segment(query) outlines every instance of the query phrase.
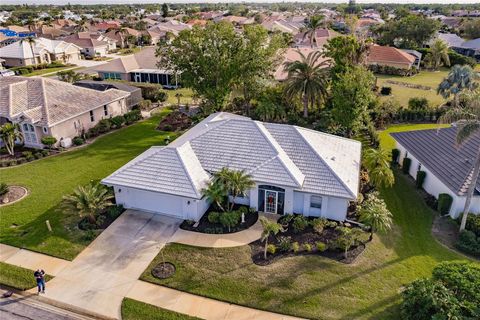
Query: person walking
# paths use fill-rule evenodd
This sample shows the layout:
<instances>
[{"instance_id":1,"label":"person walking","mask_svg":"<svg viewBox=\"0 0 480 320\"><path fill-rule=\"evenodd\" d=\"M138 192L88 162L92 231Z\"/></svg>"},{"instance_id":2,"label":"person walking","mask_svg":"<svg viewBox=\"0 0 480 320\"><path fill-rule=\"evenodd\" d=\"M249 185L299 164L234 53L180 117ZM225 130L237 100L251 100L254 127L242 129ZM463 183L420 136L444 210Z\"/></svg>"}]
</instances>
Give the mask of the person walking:
<instances>
[{"instance_id":1,"label":"person walking","mask_svg":"<svg viewBox=\"0 0 480 320\"><path fill-rule=\"evenodd\" d=\"M36 280L38 289L38 294L43 293L45 293L45 273L43 269L38 269L34 272L34 276Z\"/></svg>"}]
</instances>

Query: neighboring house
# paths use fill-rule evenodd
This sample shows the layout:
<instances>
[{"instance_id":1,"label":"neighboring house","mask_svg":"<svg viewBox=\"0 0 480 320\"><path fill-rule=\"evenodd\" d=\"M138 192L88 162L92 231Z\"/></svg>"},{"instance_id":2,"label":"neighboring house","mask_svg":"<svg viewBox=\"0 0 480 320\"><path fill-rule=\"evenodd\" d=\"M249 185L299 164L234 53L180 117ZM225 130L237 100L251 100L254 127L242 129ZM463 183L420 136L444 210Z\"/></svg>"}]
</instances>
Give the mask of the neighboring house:
<instances>
[{"instance_id":1,"label":"neighboring house","mask_svg":"<svg viewBox=\"0 0 480 320\"><path fill-rule=\"evenodd\" d=\"M429 42L428 45L431 46L437 39L441 40L445 42L449 48L454 47L458 47L462 45L465 41L464 39L453 33L438 33L436 37Z\"/></svg>"},{"instance_id":2,"label":"neighboring house","mask_svg":"<svg viewBox=\"0 0 480 320\"><path fill-rule=\"evenodd\" d=\"M313 41L313 47L318 49L323 48L327 41L339 35L337 32L327 29L317 29L314 36ZM295 47L310 47L312 46L309 35L305 36L305 32L302 32L295 35L294 37Z\"/></svg>"},{"instance_id":3,"label":"neighboring house","mask_svg":"<svg viewBox=\"0 0 480 320\"><path fill-rule=\"evenodd\" d=\"M93 81L95 80L82 80L74 83L74 85L82 87L99 91L105 91L111 89L116 89L130 93L126 100L126 105L128 109L130 109L138 105L139 102L142 101L142 93L141 89L136 87L132 86L119 82Z\"/></svg>"},{"instance_id":4,"label":"neighboring house","mask_svg":"<svg viewBox=\"0 0 480 320\"><path fill-rule=\"evenodd\" d=\"M117 47L122 47L127 45L126 41L128 36L133 36L138 39L141 35L141 31L136 30L131 28L123 28L123 31L121 35L119 32L120 29L111 30L104 35L113 40L115 41ZM123 44L122 42L123 39Z\"/></svg>"},{"instance_id":5,"label":"neighboring house","mask_svg":"<svg viewBox=\"0 0 480 320\"><path fill-rule=\"evenodd\" d=\"M285 19L277 19L269 17L266 17L262 23L260 24L269 31L272 32L278 31L292 34L296 34L300 32L301 30L305 25L303 22L292 22Z\"/></svg>"},{"instance_id":6,"label":"neighboring house","mask_svg":"<svg viewBox=\"0 0 480 320\"><path fill-rule=\"evenodd\" d=\"M100 35L96 33L86 32L81 32L65 37L63 40L67 42L72 43L76 45L81 48L81 53L88 57L92 58L98 56L104 56L108 53L111 46L107 41L98 40L100 37Z\"/></svg>"},{"instance_id":7,"label":"neighboring house","mask_svg":"<svg viewBox=\"0 0 480 320\"><path fill-rule=\"evenodd\" d=\"M146 47L134 55L124 56L101 65L97 66L95 70L103 80L111 79L118 80L123 80L135 82L150 83L160 84L166 87L171 87L173 88L178 86L178 81L175 75L171 71L167 70L159 69L156 64L158 59L155 56L155 47Z\"/></svg>"},{"instance_id":8,"label":"neighboring house","mask_svg":"<svg viewBox=\"0 0 480 320\"><path fill-rule=\"evenodd\" d=\"M422 59L423 54L418 51L409 49L403 49L401 50L414 57L415 57L415 61L413 65L414 68L419 69L420 69L420 66Z\"/></svg>"},{"instance_id":9,"label":"neighboring house","mask_svg":"<svg viewBox=\"0 0 480 320\"><path fill-rule=\"evenodd\" d=\"M103 21L96 24L95 23L95 28L100 31L104 32L111 29L117 29L121 28L121 23L117 21Z\"/></svg>"},{"instance_id":10,"label":"neighboring house","mask_svg":"<svg viewBox=\"0 0 480 320\"><path fill-rule=\"evenodd\" d=\"M460 46L457 46L451 48L460 54L474 58L478 61L480 62L480 38L479 38L463 42Z\"/></svg>"},{"instance_id":11,"label":"neighboring house","mask_svg":"<svg viewBox=\"0 0 480 320\"><path fill-rule=\"evenodd\" d=\"M176 20L169 20L167 21L158 23L158 24L148 29L148 31L151 31L161 35L165 35L168 31L169 32L175 35L178 35L180 31L187 29L191 29L193 27L185 23L180 22Z\"/></svg>"},{"instance_id":12,"label":"neighboring house","mask_svg":"<svg viewBox=\"0 0 480 320\"><path fill-rule=\"evenodd\" d=\"M311 53L319 50L313 49L309 47L304 47L300 48L290 48L286 49L284 55L283 53L283 58L282 62L277 67L273 75L274 79L277 81L282 81L286 80L288 75L284 68L286 62L300 61L301 57L299 53L300 52L306 57ZM329 59L321 56L317 61L321 63Z\"/></svg>"},{"instance_id":13,"label":"neighboring house","mask_svg":"<svg viewBox=\"0 0 480 320\"><path fill-rule=\"evenodd\" d=\"M292 125L266 123L254 121L249 118L228 113L215 113L208 117L167 146L151 148L103 180L103 184L114 187L116 202L124 207L198 221L209 207L209 201L203 196L202 191L215 173L226 167L236 170L241 170L250 175L255 182L255 187L248 191L246 196L236 198L237 203L246 205L258 211L276 214L298 213L308 216L320 216L339 221L345 221L349 203L358 197L361 143L348 139Z\"/></svg>"},{"instance_id":14,"label":"neighboring house","mask_svg":"<svg viewBox=\"0 0 480 320\"><path fill-rule=\"evenodd\" d=\"M446 193L453 197L453 202L450 211L450 215L454 218L458 217L463 211L465 203L468 183L472 178L474 159L480 147L480 135L471 138L464 144L459 147L456 143L456 127L451 128L424 130L395 133L390 134L396 141L397 147L400 151L399 164L403 163L403 159L407 157L411 159L411 164L409 170L409 174L415 179L419 170L426 171L426 177L423 186L424 190L437 198L442 193ZM476 183L476 187L470 211L477 214L480 214L480 180L477 176Z\"/></svg>"},{"instance_id":15,"label":"neighboring house","mask_svg":"<svg viewBox=\"0 0 480 320\"><path fill-rule=\"evenodd\" d=\"M418 58L413 55L401 50L394 47L374 45L370 46L368 55L366 61L368 65L388 66L403 69L410 69L415 66L416 59Z\"/></svg>"},{"instance_id":16,"label":"neighboring house","mask_svg":"<svg viewBox=\"0 0 480 320\"><path fill-rule=\"evenodd\" d=\"M83 88L64 82L43 77L23 77L13 76L0 78L0 123L9 122L18 123L24 136L25 145L29 147L42 148L41 138L48 135L56 138L60 144L67 146L71 143L71 139L97 124L101 119L123 114L128 111L126 103L129 93L115 89L111 89L101 92L95 90Z\"/></svg>"},{"instance_id":17,"label":"neighboring house","mask_svg":"<svg viewBox=\"0 0 480 320\"><path fill-rule=\"evenodd\" d=\"M57 60L62 62L75 64L81 59L80 52L81 48L80 48L74 44L59 40L52 40L44 38L36 38L33 47L33 54L30 44L26 42L17 41L7 46L0 48L0 57L5 60L5 65L10 67L23 66L44 63L50 63Z\"/></svg>"}]
</instances>

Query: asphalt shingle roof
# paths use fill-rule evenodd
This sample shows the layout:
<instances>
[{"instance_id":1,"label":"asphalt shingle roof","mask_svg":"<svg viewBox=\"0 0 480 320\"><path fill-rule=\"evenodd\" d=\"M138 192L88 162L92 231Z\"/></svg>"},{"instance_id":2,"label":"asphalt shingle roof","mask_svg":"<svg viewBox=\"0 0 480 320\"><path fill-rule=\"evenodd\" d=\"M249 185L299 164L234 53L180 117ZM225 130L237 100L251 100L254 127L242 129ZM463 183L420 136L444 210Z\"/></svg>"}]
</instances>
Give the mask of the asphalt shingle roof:
<instances>
[{"instance_id":1,"label":"asphalt shingle roof","mask_svg":"<svg viewBox=\"0 0 480 320\"><path fill-rule=\"evenodd\" d=\"M102 181L108 185L117 185L199 198L203 187L214 173L225 167L236 170L241 170L251 175L256 182L291 187L296 190L325 195L353 199L357 197L360 164L361 144L356 141L350 140L307 129L286 125L264 123L244 117L226 113L217 113L210 116L164 148L152 148ZM187 150L179 156L174 155L179 150Z\"/></svg>"},{"instance_id":2,"label":"asphalt shingle roof","mask_svg":"<svg viewBox=\"0 0 480 320\"><path fill-rule=\"evenodd\" d=\"M449 127L451 128L412 131L396 133L390 135L398 142L424 166L428 169L449 188L456 194L460 195L464 195L468 187L467 179L470 179L473 169L474 160L480 147L480 133L466 141L463 145L456 146L456 127ZM480 192L480 180L477 176L476 190Z\"/></svg>"}]
</instances>

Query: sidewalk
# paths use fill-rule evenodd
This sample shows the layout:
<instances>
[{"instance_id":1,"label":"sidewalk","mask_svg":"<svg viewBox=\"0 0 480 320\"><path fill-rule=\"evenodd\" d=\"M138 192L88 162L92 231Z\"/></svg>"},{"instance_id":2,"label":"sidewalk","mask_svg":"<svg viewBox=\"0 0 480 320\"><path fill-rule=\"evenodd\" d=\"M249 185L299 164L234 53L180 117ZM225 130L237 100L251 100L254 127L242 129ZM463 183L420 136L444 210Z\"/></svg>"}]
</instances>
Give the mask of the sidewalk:
<instances>
[{"instance_id":1,"label":"sidewalk","mask_svg":"<svg viewBox=\"0 0 480 320\"><path fill-rule=\"evenodd\" d=\"M253 226L248 229L234 233L226 234L208 234L178 229L177 231L169 241L172 242L193 246L216 248L222 248L243 246L248 244L261 238L263 229L259 219ZM279 216L261 213L259 217L266 217L270 219L275 219Z\"/></svg>"},{"instance_id":2,"label":"sidewalk","mask_svg":"<svg viewBox=\"0 0 480 320\"><path fill-rule=\"evenodd\" d=\"M191 294L161 286L138 280L127 295L127 297L133 299L157 306L161 308L208 320L247 320L251 319L260 320L289 320L302 319L294 317L245 307Z\"/></svg>"}]
</instances>

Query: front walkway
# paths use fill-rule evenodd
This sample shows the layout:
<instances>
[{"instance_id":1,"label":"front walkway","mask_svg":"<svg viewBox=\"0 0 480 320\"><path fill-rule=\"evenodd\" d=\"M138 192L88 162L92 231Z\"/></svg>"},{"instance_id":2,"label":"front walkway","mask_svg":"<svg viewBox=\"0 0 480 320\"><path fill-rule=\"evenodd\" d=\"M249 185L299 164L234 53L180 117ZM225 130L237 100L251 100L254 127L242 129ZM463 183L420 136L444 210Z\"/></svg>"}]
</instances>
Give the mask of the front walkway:
<instances>
[{"instance_id":1,"label":"front walkway","mask_svg":"<svg viewBox=\"0 0 480 320\"><path fill-rule=\"evenodd\" d=\"M200 318L210 320L248 320L252 319L259 320L288 320L301 319L295 317L254 309L199 296L161 286L138 280L126 297L147 303L162 308Z\"/></svg>"}]
</instances>

